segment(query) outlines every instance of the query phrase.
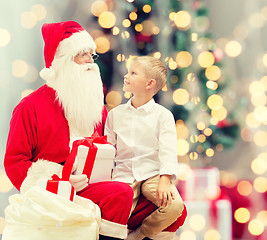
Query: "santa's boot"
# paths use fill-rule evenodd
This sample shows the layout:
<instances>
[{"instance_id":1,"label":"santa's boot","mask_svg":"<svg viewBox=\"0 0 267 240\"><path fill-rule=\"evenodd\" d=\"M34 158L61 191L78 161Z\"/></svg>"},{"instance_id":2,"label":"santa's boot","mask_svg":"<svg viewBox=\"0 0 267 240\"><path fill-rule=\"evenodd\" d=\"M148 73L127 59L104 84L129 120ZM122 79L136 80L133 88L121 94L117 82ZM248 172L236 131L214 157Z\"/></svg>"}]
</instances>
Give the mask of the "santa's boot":
<instances>
[{"instance_id":1,"label":"santa's boot","mask_svg":"<svg viewBox=\"0 0 267 240\"><path fill-rule=\"evenodd\" d=\"M99 235L99 240L123 240L123 239L111 237L107 236Z\"/></svg>"}]
</instances>

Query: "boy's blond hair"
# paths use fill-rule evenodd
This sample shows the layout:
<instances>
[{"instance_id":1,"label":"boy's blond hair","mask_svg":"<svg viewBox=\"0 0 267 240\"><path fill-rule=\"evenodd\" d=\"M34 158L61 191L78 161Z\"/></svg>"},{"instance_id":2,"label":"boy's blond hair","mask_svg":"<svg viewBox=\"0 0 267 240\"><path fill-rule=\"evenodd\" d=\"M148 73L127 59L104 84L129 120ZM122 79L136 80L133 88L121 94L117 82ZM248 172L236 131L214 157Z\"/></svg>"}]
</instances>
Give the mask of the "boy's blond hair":
<instances>
[{"instance_id":1,"label":"boy's blond hair","mask_svg":"<svg viewBox=\"0 0 267 240\"><path fill-rule=\"evenodd\" d=\"M165 86L167 79L167 69L163 62L159 59L151 56L135 56L133 57L132 57L128 60L130 64L135 63L140 64L144 69L147 75L148 76L156 81L156 90L155 94L159 91Z\"/></svg>"}]
</instances>

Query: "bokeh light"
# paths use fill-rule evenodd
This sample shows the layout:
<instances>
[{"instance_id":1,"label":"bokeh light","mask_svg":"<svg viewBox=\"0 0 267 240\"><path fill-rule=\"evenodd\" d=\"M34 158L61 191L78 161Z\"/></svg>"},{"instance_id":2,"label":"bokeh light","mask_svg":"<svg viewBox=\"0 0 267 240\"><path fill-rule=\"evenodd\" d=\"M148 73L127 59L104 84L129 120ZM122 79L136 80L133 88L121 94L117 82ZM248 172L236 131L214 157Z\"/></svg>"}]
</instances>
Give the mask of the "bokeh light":
<instances>
[{"instance_id":1,"label":"bokeh light","mask_svg":"<svg viewBox=\"0 0 267 240\"><path fill-rule=\"evenodd\" d=\"M207 104L209 108L213 110L216 109L220 109L223 105L223 100L221 96L217 94L214 94L210 96L209 97L207 100Z\"/></svg>"},{"instance_id":2,"label":"bokeh light","mask_svg":"<svg viewBox=\"0 0 267 240\"><path fill-rule=\"evenodd\" d=\"M245 223L249 221L250 217L250 213L248 209L246 208L240 207L242 208L237 208L239 209L235 210L234 215L235 220L240 223Z\"/></svg>"},{"instance_id":3,"label":"bokeh light","mask_svg":"<svg viewBox=\"0 0 267 240\"><path fill-rule=\"evenodd\" d=\"M179 156L183 156L188 153L189 149L189 144L186 140L182 139L178 139L177 142L177 153Z\"/></svg>"},{"instance_id":4,"label":"bokeh light","mask_svg":"<svg viewBox=\"0 0 267 240\"><path fill-rule=\"evenodd\" d=\"M263 193L267 191L267 178L263 177L258 177L254 180L254 184L253 185L255 190L260 193Z\"/></svg>"},{"instance_id":5,"label":"bokeh light","mask_svg":"<svg viewBox=\"0 0 267 240\"><path fill-rule=\"evenodd\" d=\"M252 192L252 188L253 190L251 183L249 181L243 180L239 182L237 186L237 189L240 195L247 196L251 194Z\"/></svg>"},{"instance_id":6,"label":"bokeh light","mask_svg":"<svg viewBox=\"0 0 267 240\"><path fill-rule=\"evenodd\" d=\"M107 11L105 11L101 13L98 19L98 21L101 27L106 28L108 29L113 27L115 25L116 21L116 17L113 12Z\"/></svg>"},{"instance_id":7,"label":"bokeh light","mask_svg":"<svg viewBox=\"0 0 267 240\"><path fill-rule=\"evenodd\" d=\"M176 61L179 67L181 68L185 68L191 65L192 61L192 56L190 52L186 51L181 51L177 53L176 57Z\"/></svg>"},{"instance_id":8,"label":"bokeh light","mask_svg":"<svg viewBox=\"0 0 267 240\"><path fill-rule=\"evenodd\" d=\"M105 1L101 0L96 0L98 1L94 1L91 6L91 11L95 17L96 15L98 18L101 14L102 13L108 11L108 7Z\"/></svg>"},{"instance_id":9,"label":"bokeh light","mask_svg":"<svg viewBox=\"0 0 267 240\"><path fill-rule=\"evenodd\" d=\"M193 215L188 219L189 225L194 231L199 231L203 230L206 224L206 220L203 216L199 214L194 214L196 215Z\"/></svg>"},{"instance_id":10,"label":"bokeh light","mask_svg":"<svg viewBox=\"0 0 267 240\"><path fill-rule=\"evenodd\" d=\"M189 12L185 11L181 10L183 11L180 11L176 13L174 18L174 22L178 29L183 30L187 30L191 25L191 14Z\"/></svg>"},{"instance_id":11,"label":"bokeh light","mask_svg":"<svg viewBox=\"0 0 267 240\"><path fill-rule=\"evenodd\" d=\"M221 240L221 237L219 232L215 229L211 229L207 231L206 231L204 236L204 240Z\"/></svg>"},{"instance_id":12,"label":"bokeh light","mask_svg":"<svg viewBox=\"0 0 267 240\"><path fill-rule=\"evenodd\" d=\"M36 4L32 6L31 11L35 16L35 18L39 21L40 21L46 18L47 14L47 10L45 6L41 4Z\"/></svg>"},{"instance_id":13,"label":"bokeh light","mask_svg":"<svg viewBox=\"0 0 267 240\"><path fill-rule=\"evenodd\" d=\"M257 218L257 219L261 221L265 226L266 228L267 224L267 210L263 210L259 212L258 211Z\"/></svg>"},{"instance_id":14,"label":"bokeh light","mask_svg":"<svg viewBox=\"0 0 267 240\"><path fill-rule=\"evenodd\" d=\"M22 99L32 93L34 90L30 89L25 89L27 90L22 91L21 95L21 99Z\"/></svg>"},{"instance_id":15,"label":"bokeh light","mask_svg":"<svg viewBox=\"0 0 267 240\"><path fill-rule=\"evenodd\" d=\"M13 60L12 67L12 72L13 76L20 78L24 77L28 72L29 68L28 64L23 60L15 60L14 62Z\"/></svg>"},{"instance_id":16,"label":"bokeh light","mask_svg":"<svg viewBox=\"0 0 267 240\"><path fill-rule=\"evenodd\" d=\"M237 41L233 41L235 40L231 41L230 41L226 44L225 49L225 53L230 57L235 57L239 56L242 51L242 47L240 43Z\"/></svg>"},{"instance_id":17,"label":"bokeh light","mask_svg":"<svg viewBox=\"0 0 267 240\"><path fill-rule=\"evenodd\" d=\"M210 80L216 81L217 80L221 77L221 71L219 67L215 65L213 65L209 67L205 70L205 73L206 77Z\"/></svg>"},{"instance_id":18,"label":"bokeh light","mask_svg":"<svg viewBox=\"0 0 267 240\"><path fill-rule=\"evenodd\" d=\"M192 240L196 240L197 238L196 239L196 235L193 231L187 230L183 231L180 235L180 240L190 240L188 239Z\"/></svg>"},{"instance_id":19,"label":"bokeh light","mask_svg":"<svg viewBox=\"0 0 267 240\"><path fill-rule=\"evenodd\" d=\"M106 102L108 105L109 106L112 108L113 108L119 105L119 103L120 105L122 101L122 97L120 93L116 91L111 91L107 93L106 98Z\"/></svg>"},{"instance_id":20,"label":"bokeh light","mask_svg":"<svg viewBox=\"0 0 267 240\"><path fill-rule=\"evenodd\" d=\"M254 219L253 220L249 222L248 229L251 234L255 236L258 236L263 233L264 229L264 225L263 224L260 220Z\"/></svg>"},{"instance_id":21,"label":"bokeh light","mask_svg":"<svg viewBox=\"0 0 267 240\"><path fill-rule=\"evenodd\" d=\"M9 31L3 28L0 28L0 47L4 47L8 45L11 39L11 36Z\"/></svg>"},{"instance_id":22,"label":"bokeh light","mask_svg":"<svg viewBox=\"0 0 267 240\"><path fill-rule=\"evenodd\" d=\"M251 162L251 168L254 173L259 175L264 174L267 170L267 159L266 159L259 157L255 159Z\"/></svg>"},{"instance_id":23,"label":"bokeh light","mask_svg":"<svg viewBox=\"0 0 267 240\"><path fill-rule=\"evenodd\" d=\"M189 95L188 91L182 88L179 88L175 90L173 94L173 101L178 105L182 105L186 104L189 100Z\"/></svg>"},{"instance_id":24,"label":"bokeh light","mask_svg":"<svg viewBox=\"0 0 267 240\"><path fill-rule=\"evenodd\" d=\"M13 187L13 185L7 176L4 170L0 169L0 192L9 192Z\"/></svg>"},{"instance_id":25,"label":"bokeh light","mask_svg":"<svg viewBox=\"0 0 267 240\"><path fill-rule=\"evenodd\" d=\"M215 61L214 55L210 52L206 51L201 53L200 53L198 57L198 62L201 67L206 68L207 68L213 65Z\"/></svg>"},{"instance_id":26,"label":"bokeh light","mask_svg":"<svg viewBox=\"0 0 267 240\"><path fill-rule=\"evenodd\" d=\"M104 36L102 36L95 39L96 48L96 52L101 54L105 53L110 50L110 42L108 38Z\"/></svg>"},{"instance_id":27,"label":"bokeh light","mask_svg":"<svg viewBox=\"0 0 267 240\"><path fill-rule=\"evenodd\" d=\"M36 24L37 23L37 19L34 13L30 12L25 12L21 14L21 26L25 28L29 29L33 28Z\"/></svg>"}]
</instances>

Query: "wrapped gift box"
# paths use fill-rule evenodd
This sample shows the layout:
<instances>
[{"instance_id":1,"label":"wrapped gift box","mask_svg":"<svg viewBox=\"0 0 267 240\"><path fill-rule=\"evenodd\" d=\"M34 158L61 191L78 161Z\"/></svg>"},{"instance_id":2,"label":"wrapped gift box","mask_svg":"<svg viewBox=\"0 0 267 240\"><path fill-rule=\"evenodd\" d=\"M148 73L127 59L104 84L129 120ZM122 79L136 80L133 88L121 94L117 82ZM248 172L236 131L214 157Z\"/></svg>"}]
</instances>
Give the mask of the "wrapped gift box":
<instances>
[{"instance_id":1,"label":"wrapped gift box","mask_svg":"<svg viewBox=\"0 0 267 240\"><path fill-rule=\"evenodd\" d=\"M205 168L191 169L189 173L186 174L186 179L182 180L177 183L177 187L181 195L184 200L199 200L216 199L220 193L220 180L219 171L216 167L212 167L210 168Z\"/></svg>"},{"instance_id":2,"label":"wrapped gift box","mask_svg":"<svg viewBox=\"0 0 267 240\"><path fill-rule=\"evenodd\" d=\"M57 180L50 180L40 179L37 184L42 188L53 193L65 198L71 201L75 201L76 192L74 188L70 183L69 181Z\"/></svg>"},{"instance_id":3,"label":"wrapped gift box","mask_svg":"<svg viewBox=\"0 0 267 240\"><path fill-rule=\"evenodd\" d=\"M103 181L110 181L111 179L111 172L114 165L115 149L112 145L108 143L106 144L95 143L93 144L97 147L97 151L91 175L89 181L89 183L93 183ZM83 173L85 164L89 149L89 147L81 145L78 148L78 150L77 155L75 160L77 163L77 168L74 174L81 174ZM76 138L72 138L71 140L72 142L78 139Z\"/></svg>"},{"instance_id":4,"label":"wrapped gift box","mask_svg":"<svg viewBox=\"0 0 267 240\"><path fill-rule=\"evenodd\" d=\"M231 204L228 199L219 199L215 200L190 201L184 201L187 208L187 218L182 228L178 229L176 235L181 235L183 231L191 231L195 236L194 240L213 239L232 240L232 213ZM207 235L210 230L215 231L219 234L220 238L208 238Z\"/></svg>"}]
</instances>

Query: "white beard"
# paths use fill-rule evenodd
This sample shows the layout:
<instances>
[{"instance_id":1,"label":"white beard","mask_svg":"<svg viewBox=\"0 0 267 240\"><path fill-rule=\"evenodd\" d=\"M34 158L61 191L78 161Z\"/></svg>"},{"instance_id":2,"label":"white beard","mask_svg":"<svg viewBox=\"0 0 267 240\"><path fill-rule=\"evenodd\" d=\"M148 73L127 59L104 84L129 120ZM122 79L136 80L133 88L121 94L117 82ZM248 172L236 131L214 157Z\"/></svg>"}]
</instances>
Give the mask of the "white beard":
<instances>
[{"instance_id":1,"label":"white beard","mask_svg":"<svg viewBox=\"0 0 267 240\"><path fill-rule=\"evenodd\" d=\"M99 124L102 118L102 113L104 102L103 87L98 66L95 63L79 65L72 61L66 61L56 72L56 80L52 82L47 82L47 85L56 90L57 97L64 110L65 116L68 122L71 137L82 137L91 136L97 124Z\"/></svg>"}]
</instances>

